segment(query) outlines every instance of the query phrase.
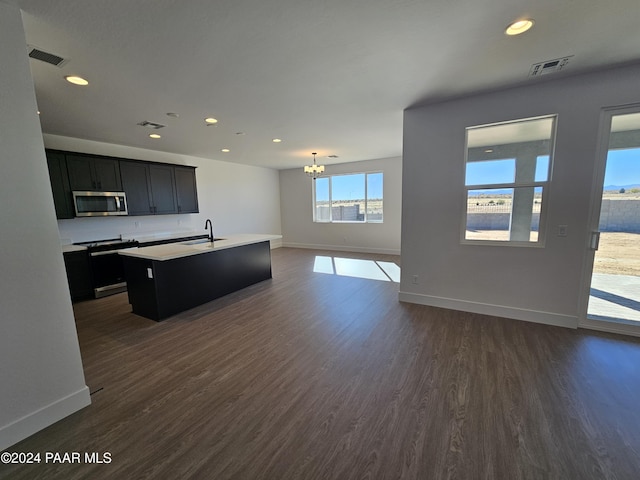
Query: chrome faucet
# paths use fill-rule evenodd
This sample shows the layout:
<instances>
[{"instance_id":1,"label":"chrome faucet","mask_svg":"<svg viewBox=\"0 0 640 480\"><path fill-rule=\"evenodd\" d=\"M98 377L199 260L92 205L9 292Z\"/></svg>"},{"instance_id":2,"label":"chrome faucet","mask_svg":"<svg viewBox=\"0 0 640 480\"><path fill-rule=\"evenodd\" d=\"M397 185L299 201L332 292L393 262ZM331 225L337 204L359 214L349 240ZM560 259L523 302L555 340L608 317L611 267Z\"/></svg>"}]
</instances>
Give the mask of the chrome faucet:
<instances>
[{"instance_id":1,"label":"chrome faucet","mask_svg":"<svg viewBox=\"0 0 640 480\"><path fill-rule=\"evenodd\" d=\"M210 219L207 219L205 223L205 231L208 227L209 229L209 241L213 243L214 242L214 238L213 229L212 223Z\"/></svg>"}]
</instances>

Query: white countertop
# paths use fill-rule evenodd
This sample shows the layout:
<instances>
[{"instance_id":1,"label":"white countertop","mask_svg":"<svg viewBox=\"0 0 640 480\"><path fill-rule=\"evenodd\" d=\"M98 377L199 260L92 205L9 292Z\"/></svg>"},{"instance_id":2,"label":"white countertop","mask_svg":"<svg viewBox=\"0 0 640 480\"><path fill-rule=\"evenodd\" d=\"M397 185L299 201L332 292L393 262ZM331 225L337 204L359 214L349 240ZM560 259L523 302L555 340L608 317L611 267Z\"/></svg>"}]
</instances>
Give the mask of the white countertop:
<instances>
[{"instance_id":1,"label":"white countertop","mask_svg":"<svg viewBox=\"0 0 640 480\"><path fill-rule=\"evenodd\" d=\"M68 244L66 245L62 245L62 249L63 253L64 253L87 250L87 248L88 247L79 245Z\"/></svg>"},{"instance_id":2,"label":"white countertop","mask_svg":"<svg viewBox=\"0 0 640 480\"><path fill-rule=\"evenodd\" d=\"M132 248L120 250L118 254L123 255L151 260L162 261L185 257L225 249L266 241L281 239L282 235L252 234L239 234L235 235L227 235L211 244L211 242L201 243L189 245L184 242L136 248Z\"/></svg>"}]
</instances>

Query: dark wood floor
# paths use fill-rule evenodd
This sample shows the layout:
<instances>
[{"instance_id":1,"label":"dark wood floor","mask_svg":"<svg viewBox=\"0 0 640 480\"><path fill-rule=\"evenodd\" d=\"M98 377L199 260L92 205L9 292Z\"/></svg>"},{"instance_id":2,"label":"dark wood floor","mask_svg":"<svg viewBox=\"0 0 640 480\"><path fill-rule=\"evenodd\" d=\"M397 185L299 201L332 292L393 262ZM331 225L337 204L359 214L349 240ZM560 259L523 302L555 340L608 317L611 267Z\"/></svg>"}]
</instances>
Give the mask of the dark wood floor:
<instances>
[{"instance_id":1,"label":"dark wood floor","mask_svg":"<svg viewBox=\"0 0 640 480\"><path fill-rule=\"evenodd\" d=\"M363 258L359 255L282 248L273 251L273 279L158 323L131 314L125 293L74 305L87 383L92 391L92 405L9 449L22 452L110 452L111 464L0 466L0 477L15 479L301 479L305 480L382 479L640 479L640 344L638 340L398 303L396 283L313 273L315 254ZM397 261L397 257L366 257Z\"/></svg>"}]
</instances>

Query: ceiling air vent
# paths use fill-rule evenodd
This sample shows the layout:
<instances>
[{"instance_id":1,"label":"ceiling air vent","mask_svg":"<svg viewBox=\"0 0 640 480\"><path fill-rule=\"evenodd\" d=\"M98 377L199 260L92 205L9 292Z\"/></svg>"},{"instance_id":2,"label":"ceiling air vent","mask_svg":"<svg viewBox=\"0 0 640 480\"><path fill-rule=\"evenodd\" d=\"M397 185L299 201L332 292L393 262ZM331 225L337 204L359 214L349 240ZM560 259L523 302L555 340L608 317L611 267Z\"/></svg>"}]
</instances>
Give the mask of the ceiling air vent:
<instances>
[{"instance_id":1,"label":"ceiling air vent","mask_svg":"<svg viewBox=\"0 0 640 480\"><path fill-rule=\"evenodd\" d=\"M42 50L37 47L32 46L28 46L28 56L31 58L42 61L49 64L59 67L61 67L66 64L68 60L64 58L54 54L46 52Z\"/></svg>"},{"instance_id":2,"label":"ceiling air vent","mask_svg":"<svg viewBox=\"0 0 640 480\"><path fill-rule=\"evenodd\" d=\"M547 61L542 62L532 65L529 73L529 77L535 77L551 73L554 73L559 71L567 65L569 61L569 59L573 57L573 56L564 57Z\"/></svg>"},{"instance_id":3,"label":"ceiling air vent","mask_svg":"<svg viewBox=\"0 0 640 480\"><path fill-rule=\"evenodd\" d=\"M147 121L143 121L137 124L137 125L145 127L151 129L156 129L154 130L160 129L165 127L167 125L164 125L152 122Z\"/></svg>"}]
</instances>

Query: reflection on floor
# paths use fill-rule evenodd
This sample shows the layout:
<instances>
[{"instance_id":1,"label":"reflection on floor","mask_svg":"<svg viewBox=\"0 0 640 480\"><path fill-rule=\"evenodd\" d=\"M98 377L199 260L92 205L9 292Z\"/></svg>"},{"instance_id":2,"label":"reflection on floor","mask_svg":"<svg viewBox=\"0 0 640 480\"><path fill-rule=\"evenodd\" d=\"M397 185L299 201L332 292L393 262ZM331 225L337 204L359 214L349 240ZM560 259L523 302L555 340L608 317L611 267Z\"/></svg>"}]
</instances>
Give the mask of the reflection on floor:
<instances>
[{"instance_id":1,"label":"reflection on floor","mask_svg":"<svg viewBox=\"0 0 640 480\"><path fill-rule=\"evenodd\" d=\"M593 273L588 310L588 318L599 320L605 320L622 321L626 323L633 322L631 323L640 322L640 277L636 276L622 275L600 274Z\"/></svg>"},{"instance_id":2,"label":"reflection on floor","mask_svg":"<svg viewBox=\"0 0 640 480\"><path fill-rule=\"evenodd\" d=\"M324 256L316 256L314 264L314 272L319 273L332 274L383 281L400 282L400 267L393 262L389 262L369 260Z\"/></svg>"}]
</instances>

